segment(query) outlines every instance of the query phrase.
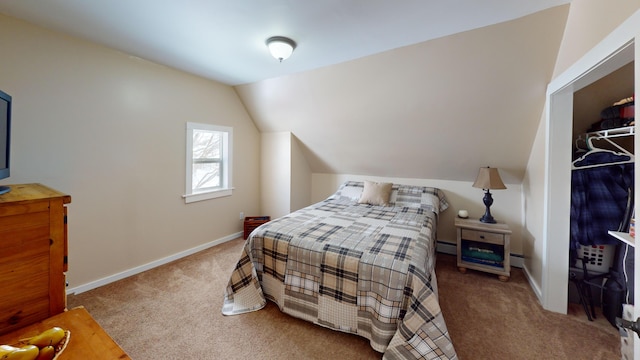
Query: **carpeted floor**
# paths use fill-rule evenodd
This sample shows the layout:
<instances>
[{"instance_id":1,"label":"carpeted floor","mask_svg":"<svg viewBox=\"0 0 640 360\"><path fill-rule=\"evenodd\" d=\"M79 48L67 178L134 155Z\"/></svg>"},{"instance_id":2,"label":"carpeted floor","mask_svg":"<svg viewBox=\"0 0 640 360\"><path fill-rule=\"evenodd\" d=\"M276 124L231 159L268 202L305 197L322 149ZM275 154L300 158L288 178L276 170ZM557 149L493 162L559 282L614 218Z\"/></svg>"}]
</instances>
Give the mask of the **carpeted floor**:
<instances>
[{"instance_id":1,"label":"carpeted floor","mask_svg":"<svg viewBox=\"0 0 640 360\"><path fill-rule=\"evenodd\" d=\"M456 271L456 257L438 254L437 276L440 301L443 313L447 322L451 337L460 359L621 359L620 338L617 330L599 313L595 322L589 322L580 304L570 304L568 316L544 310L538 301L521 269L512 268L512 276L508 283L499 282L496 275L472 271L462 274Z\"/></svg>"},{"instance_id":2,"label":"carpeted floor","mask_svg":"<svg viewBox=\"0 0 640 360\"><path fill-rule=\"evenodd\" d=\"M68 308L83 305L114 339L134 360L197 359L380 359L382 355L372 350L364 338L327 329L285 315L272 303L260 311L226 318L220 313L224 288L239 256L243 240L237 239L172 263L84 293L68 296ZM595 322L589 322L579 306L571 306L569 315L555 314L542 309L520 269L513 268L510 282L502 283L493 275L470 271L464 275L457 271L454 256L438 254L437 273L440 301L451 337L460 359L620 359L619 337L616 330L600 316Z\"/></svg>"}]
</instances>

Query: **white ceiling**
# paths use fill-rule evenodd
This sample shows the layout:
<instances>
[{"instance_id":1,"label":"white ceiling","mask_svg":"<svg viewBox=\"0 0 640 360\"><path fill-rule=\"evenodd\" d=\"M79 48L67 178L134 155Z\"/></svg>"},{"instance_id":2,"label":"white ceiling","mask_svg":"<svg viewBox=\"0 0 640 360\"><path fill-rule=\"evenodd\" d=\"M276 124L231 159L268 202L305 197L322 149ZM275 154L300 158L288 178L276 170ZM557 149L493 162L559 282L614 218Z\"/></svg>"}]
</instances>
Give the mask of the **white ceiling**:
<instances>
[{"instance_id":1,"label":"white ceiling","mask_svg":"<svg viewBox=\"0 0 640 360\"><path fill-rule=\"evenodd\" d=\"M0 12L29 22L84 38L139 57L232 85L246 84L339 63L448 35L511 20L555 6L570 3L570 0L336 0L173 0L3 0L0 4ZM275 35L291 37L299 44L291 58L281 63L270 57L264 43L267 38Z\"/></svg>"}]
</instances>

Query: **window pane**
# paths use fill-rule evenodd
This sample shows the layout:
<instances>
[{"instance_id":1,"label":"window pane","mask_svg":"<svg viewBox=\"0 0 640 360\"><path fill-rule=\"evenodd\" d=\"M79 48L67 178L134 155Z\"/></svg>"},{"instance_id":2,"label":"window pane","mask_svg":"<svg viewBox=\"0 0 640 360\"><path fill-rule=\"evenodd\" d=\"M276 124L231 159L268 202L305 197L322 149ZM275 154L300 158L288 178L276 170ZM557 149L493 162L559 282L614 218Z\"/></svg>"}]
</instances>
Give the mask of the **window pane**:
<instances>
[{"instance_id":1,"label":"window pane","mask_svg":"<svg viewBox=\"0 0 640 360\"><path fill-rule=\"evenodd\" d=\"M193 130L193 159L206 158L213 158L218 159L221 157L222 135L220 132L207 131L201 130Z\"/></svg>"},{"instance_id":2,"label":"window pane","mask_svg":"<svg viewBox=\"0 0 640 360\"><path fill-rule=\"evenodd\" d=\"M216 188L221 186L220 175L220 163L193 163L192 182L192 188L194 191L203 189L208 188Z\"/></svg>"},{"instance_id":3,"label":"window pane","mask_svg":"<svg viewBox=\"0 0 640 360\"><path fill-rule=\"evenodd\" d=\"M185 203L189 203L231 195L233 190L232 183L233 127L187 122L186 127L186 162Z\"/></svg>"}]
</instances>

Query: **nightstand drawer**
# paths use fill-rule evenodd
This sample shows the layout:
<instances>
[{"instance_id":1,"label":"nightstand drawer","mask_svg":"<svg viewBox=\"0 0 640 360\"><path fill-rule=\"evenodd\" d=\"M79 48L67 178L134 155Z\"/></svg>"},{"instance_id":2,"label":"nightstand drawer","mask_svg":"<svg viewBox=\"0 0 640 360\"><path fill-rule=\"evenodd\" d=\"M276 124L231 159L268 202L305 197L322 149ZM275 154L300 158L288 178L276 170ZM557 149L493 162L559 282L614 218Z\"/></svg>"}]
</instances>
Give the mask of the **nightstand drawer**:
<instances>
[{"instance_id":1,"label":"nightstand drawer","mask_svg":"<svg viewBox=\"0 0 640 360\"><path fill-rule=\"evenodd\" d=\"M471 230L462 228L461 231L461 238L465 240L479 241L487 243L500 244L504 244L504 235L502 234L483 231Z\"/></svg>"}]
</instances>

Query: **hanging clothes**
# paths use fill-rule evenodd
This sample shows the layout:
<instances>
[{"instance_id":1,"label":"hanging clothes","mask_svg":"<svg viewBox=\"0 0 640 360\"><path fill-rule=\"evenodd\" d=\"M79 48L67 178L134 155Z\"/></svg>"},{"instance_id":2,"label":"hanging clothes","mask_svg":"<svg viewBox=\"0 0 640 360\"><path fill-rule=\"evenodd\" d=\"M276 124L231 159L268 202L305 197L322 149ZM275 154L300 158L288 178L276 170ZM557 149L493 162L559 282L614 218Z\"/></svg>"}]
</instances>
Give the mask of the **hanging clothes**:
<instances>
[{"instance_id":1,"label":"hanging clothes","mask_svg":"<svg viewBox=\"0 0 640 360\"><path fill-rule=\"evenodd\" d=\"M586 153L572 163L570 229L570 266L575 267L580 257L580 268L595 259L586 259L578 254L581 245L605 245L614 246L614 254L611 265L604 273L589 274L585 266L583 270L583 285L589 289L587 295L591 302L591 310L593 313L593 298L591 298L591 287L600 288L601 307L604 316L615 327L615 318L621 316L625 295L633 291L633 284L629 282L625 264L633 261L619 240L609 235L609 231L627 232L634 207L634 154L609 139L611 137L633 135L633 127L610 134L586 135L585 142L587 146ZM620 153L594 146L593 140L606 140L608 145L620 149Z\"/></svg>"},{"instance_id":2,"label":"hanging clothes","mask_svg":"<svg viewBox=\"0 0 640 360\"><path fill-rule=\"evenodd\" d=\"M571 183L570 247L573 260L580 245L593 245L610 244L617 245L618 241L607 234L609 230L619 230L620 225L624 220L628 202L633 193L634 179L634 165L630 157L612 152L599 150L588 153L574 162Z\"/></svg>"}]
</instances>

